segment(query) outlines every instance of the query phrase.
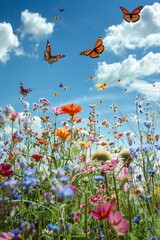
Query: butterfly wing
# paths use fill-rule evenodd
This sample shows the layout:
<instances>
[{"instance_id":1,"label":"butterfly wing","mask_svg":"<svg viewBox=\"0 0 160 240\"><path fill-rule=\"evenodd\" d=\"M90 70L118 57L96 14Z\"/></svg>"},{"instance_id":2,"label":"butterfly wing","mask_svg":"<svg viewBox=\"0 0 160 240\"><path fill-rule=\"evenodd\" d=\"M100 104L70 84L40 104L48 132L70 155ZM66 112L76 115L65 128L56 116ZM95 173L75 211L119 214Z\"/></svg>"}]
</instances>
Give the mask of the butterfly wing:
<instances>
[{"instance_id":1,"label":"butterfly wing","mask_svg":"<svg viewBox=\"0 0 160 240\"><path fill-rule=\"evenodd\" d=\"M64 8L60 8L59 11L62 12L64 11Z\"/></svg>"},{"instance_id":2,"label":"butterfly wing","mask_svg":"<svg viewBox=\"0 0 160 240\"><path fill-rule=\"evenodd\" d=\"M47 60L49 64L50 63L51 64L56 62L60 59L65 57L65 55L54 55L56 56L52 56Z\"/></svg>"},{"instance_id":3,"label":"butterfly wing","mask_svg":"<svg viewBox=\"0 0 160 240\"><path fill-rule=\"evenodd\" d=\"M102 44L102 37L100 36L96 42L93 49L91 50L86 50L80 53L80 55L84 55L89 56L92 58L96 58L100 56L98 55L101 54L104 50L104 46Z\"/></svg>"},{"instance_id":4,"label":"butterfly wing","mask_svg":"<svg viewBox=\"0 0 160 240\"><path fill-rule=\"evenodd\" d=\"M20 87L19 90L20 92L24 97L28 95L28 93L32 91L32 89L31 88L25 89L23 86L22 80L20 83Z\"/></svg>"},{"instance_id":5,"label":"butterfly wing","mask_svg":"<svg viewBox=\"0 0 160 240\"><path fill-rule=\"evenodd\" d=\"M119 8L122 10L122 11L124 15L123 17L125 21L130 22L136 22L140 19L140 15L139 14L142 8L142 6L140 6L136 8L131 12L130 12L126 9L122 7Z\"/></svg>"},{"instance_id":6,"label":"butterfly wing","mask_svg":"<svg viewBox=\"0 0 160 240\"><path fill-rule=\"evenodd\" d=\"M131 14L128 10L123 7L120 7L120 8L122 11L124 15L123 17L125 21L130 22L131 22Z\"/></svg>"},{"instance_id":7,"label":"butterfly wing","mask_svg":"<svg viewBox=\"0 0 160 240\"><path fill-rule=\"evenodd\" d=\"M142 9L142 6L140 6L138 7L131 12L131 20L132 22L136 22L140 19L140 15L139 15Z\"/></svg>"},{"instance_id":8,"label":"butterfly wing","mask_svg":"<svg viewBox=\"0 0 160 240\"><path fill-rule=\"evenodd\" d=\"M93 51L93 49L89 50L86 50L81 52L80 55L82 55L89 56Z\"/></svg>"}]
</instances>

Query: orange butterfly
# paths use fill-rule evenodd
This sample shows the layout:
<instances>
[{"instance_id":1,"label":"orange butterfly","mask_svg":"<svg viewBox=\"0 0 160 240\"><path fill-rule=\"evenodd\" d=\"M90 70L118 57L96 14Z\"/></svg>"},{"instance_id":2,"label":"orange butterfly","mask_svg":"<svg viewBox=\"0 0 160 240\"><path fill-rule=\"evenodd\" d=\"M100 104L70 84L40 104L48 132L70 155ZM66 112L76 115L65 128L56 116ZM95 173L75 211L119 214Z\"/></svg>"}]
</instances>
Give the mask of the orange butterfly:
<instances>
[{"instance_id":1,"label":"orange butterfly","mask_svg":"<svg viewBox=\"0 0 160 240\"><path fill-rule=\"evenodd\" d=\"M57 62L59 59L65 57L65 55L58 55L52 56L51 54L51 50L50 43L47 39L46 50L44 52L44 60L45 60L50 64Z\"/></svg>"},{"instance_id":2,"label":"orange butterfly","mask_svg":"<svg viewBox=\"0 0 160 240\"><path fill-rule=\"evenodd\" d=\"M122 7L119 8L122 10L122 11L124 15L123 17L125 21L130 22L134 22L132 23L137 22L140 18L139 12L140 13L142 9L142 6L140 6L136 8L131 12L130 12L126 9Z\"/></svg>"},{"instance_id":3,"label":"orange butterfly","mask_svg":"<svg viewBox=\"0 0 160 240\"><path fill-rule=\"evenodd\" d=\"M90 50L86 50L80 53L80 55L90 56L91 58L95 58L99 57L99 53L100 55L104 50L105 48L102 41L102 36L100 36L96 42L94 48Z\"/></svg>"}]
</instances>

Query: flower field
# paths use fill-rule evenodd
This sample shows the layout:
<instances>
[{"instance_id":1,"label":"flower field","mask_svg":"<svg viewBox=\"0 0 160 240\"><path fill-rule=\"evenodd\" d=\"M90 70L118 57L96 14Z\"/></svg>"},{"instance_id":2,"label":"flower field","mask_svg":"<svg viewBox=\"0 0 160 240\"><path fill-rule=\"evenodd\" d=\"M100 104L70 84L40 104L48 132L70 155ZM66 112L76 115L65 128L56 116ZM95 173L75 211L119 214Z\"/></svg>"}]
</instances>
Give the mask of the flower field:
<instances>
[{"instance_id":1,"label":"flower field","mask_svg":"<svg viewBox=\"0 0 160 240\"><path fill-rule=\"evenodd\" d=\"M159 129L160 117L160 105L156 103L156 109L152 111L152 106L139 94L135 102L135 114L122 116L115 102L111 107L113 114L113 119L109 121L105 112L103 112L106 119L99 121L97 112L102 111L95 105L90 105L90 112L88 116L87 125L83 125L83 121L81 117L82 107L73 103L55 107L51 107L51 103L45 98L41 98L38 103L33 104L34 115L29 112L29 103L21 99L24 109L22 113L17 113L13 106L9 105L0 110L0 233L0 240L23 240L63 240L75 239L114 240L129 240L160 239L160 133ZM33 127L35 116L39 118L42 126L41 131L36 131ZM64 122L58 120L64 117Z\"/></svg>"}]
</instances>

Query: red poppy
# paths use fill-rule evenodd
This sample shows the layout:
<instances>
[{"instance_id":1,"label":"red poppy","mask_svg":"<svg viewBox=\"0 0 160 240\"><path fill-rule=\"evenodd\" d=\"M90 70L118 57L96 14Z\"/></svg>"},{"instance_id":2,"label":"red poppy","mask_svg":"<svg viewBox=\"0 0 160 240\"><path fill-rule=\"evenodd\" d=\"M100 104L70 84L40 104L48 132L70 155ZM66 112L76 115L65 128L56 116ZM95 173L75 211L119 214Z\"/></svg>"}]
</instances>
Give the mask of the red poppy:
<instances>
[{"instance_id":1,"label":"red poppy","mask_svg":"<svg viewBox=\"0 0 160 240\"><path fill-rule=\"evenodd\" d=\"M14 171L10 169L10 164L1 163L0 166L0 175L6 177L7 177L13 174Z\"/></svg>"},{"instance_id":2,"label":"red poppy","mask_svg":"<svg viewBox=\"0 0 160 240\"><path fill-rule=\"evenodd\" d=\"M43 156L36 154L34 154L30 157L32 158L37 162L39 162L43 157Z\"/></svg>"}]
</instances>

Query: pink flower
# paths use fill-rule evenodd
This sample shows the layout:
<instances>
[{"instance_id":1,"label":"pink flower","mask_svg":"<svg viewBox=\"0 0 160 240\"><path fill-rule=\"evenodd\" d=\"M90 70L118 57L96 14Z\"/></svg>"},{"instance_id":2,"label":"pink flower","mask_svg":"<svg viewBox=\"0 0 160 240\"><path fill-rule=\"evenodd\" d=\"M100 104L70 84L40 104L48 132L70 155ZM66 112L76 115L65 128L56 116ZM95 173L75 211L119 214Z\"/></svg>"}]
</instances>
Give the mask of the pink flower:
<instances>
[{"instance_id":1,"label":"pink flower","mask_svg":"<svg viewBox=\"0 0 160 240\"><path fill-rule=\"evenodd\" d=\"M62 114L63 112L60 107L54 107L49 110L56 115L56 116Z\"/></svg>"},{"instance_id":2,"label":"pink flower","mask_svg":"<svg viewBox=\"0 0 160 240\"><path fill-rule=\"evenodd\" d=\"M93 204L97 204L103 200L104 196L100 195L95 195L97 196L92 196L89 200L90 203Z\"/></svg>"},{"instance_id":3,"label":"pink flower","mask_svg":"<svg viewBox=\"0 0 160 240\"><path fill-rule=\"evenodd\" d=\"M128 191L130 187L130 185L126 182L124 185L124 191L127 192L128 192Z\"/></svg>"},{"instance_id":4,"label":"pink flower","mask_svg":"<svg viewBox=\"0 0 160 240\"><path fill-rule=\"evenodd\" d=\"M13 112L12 110L10 119L13 121L15 121L15 119L19 117L19 113L14 111Z\"/></svg>"},{"instance_id":5,"label":"pink flower","mask_svg":"<svg viewBox=\"0 0 160 240\"><path fill-rule=\"evenodd\" d=\"M111 171L112 170L117 166L120 161L118 158L117 159L113 159L109 161L106 161L105 164L100 167L103 173L104 172Z\"/></svg>"},{"instance_id":6,"label":"pink flower","mask_svg":"<svg viewBox=\"0 0 160 240\"><path fill-rule=\"evenodd\" d=\"M128 233L129 227L129 220L123 218L122 213L118 211L118 212L115 213L111 212L108 219L109 219L110 223L111 223L113 228L115 229L119 236L120 235L124 235L127 231Z\"/></svg>"},{"instance_id":7,"label":"pink flower","mask_svg":"<svg viewBox=\"0 0 160 240\"><path fill-rule=\"evenodd\" d=\"M13 239L14 235L12 232L3 232L1 233L0 234L0 240L6 240Z\"/></svg>"},{"instance_id":8,"label":"pink flower","mask_svg":"<svg viewBox=\"0 0 160 240\"><path fill-rule=\"evenodd\" d=\"M125 166L117 176L117 178L121 180L128 179L129 175L129 169L126 167Z\"/></svg>"},{"instance_id":9,"label":"pink flower","mask_svg":"<svg viewBox=\"0 0 160 240\"><path fill-rule=\"evenodd\" d=\"M110 214L113 210L115 208L109 203L111 202L107 202L102 204L101 204L97 207L99 208L95 210L91 210L89 213L91 216L99 220L103 220L108 219L108 218Z\"/></svg>"}]
</instances>

